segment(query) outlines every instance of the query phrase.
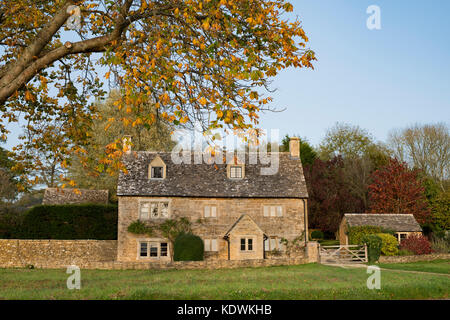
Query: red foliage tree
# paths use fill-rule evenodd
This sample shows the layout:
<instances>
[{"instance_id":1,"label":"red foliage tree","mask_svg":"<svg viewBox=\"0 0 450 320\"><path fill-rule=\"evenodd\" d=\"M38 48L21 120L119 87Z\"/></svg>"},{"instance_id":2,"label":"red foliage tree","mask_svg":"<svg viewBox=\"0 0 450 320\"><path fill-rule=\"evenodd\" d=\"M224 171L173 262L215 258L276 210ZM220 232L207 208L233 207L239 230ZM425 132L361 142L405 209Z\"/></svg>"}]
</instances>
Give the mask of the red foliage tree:
<instances>
[{"instance_id":1,"label":"red foliage tree","mask_svg":"<svg viewBox=\"0 0 450 320\"><path fill-rule=\"evenodd\" d=\"M425 237L421 235L420 236L416 235L412 235L407 238L401 241L400 249L404 250L408 250L412 252L417 255L426 254L432 253L432 250L430 241Z\"/></svg>"},{"instance_id":2,"label":"red foliage tree","mask_svg":"<svg viewBox=\"0 0 450 320\"><path fill-rule=\"evenodd\" d=\"M350 187L346 184L344 176L345 174L344 160L340 157L336 157L328 161L323 161L317 158L312 165L305 165L305 179L307 184L309 196L308 202L309 224L310 228L317 228L327 232L333 233L337 231L340 222L344 213L351 212L365 212L363 201L352 194Z\"/></svg>"},{"instance_id":3,"label":"red foliage tree","mask_svg":"<svg viewBox=\"0 0 450 320\"><path fill-rule=\"evenodd\" d=\"M386 165L373 172L372 177L373 182L369 187L369 193L370 211L374 213L398 213L413 214L416 219L421 225L428 221L430 214L425 195L423 186L418 176L418 171L409 169L406 164L392 158Z\"/></svg>"}]
</instances>

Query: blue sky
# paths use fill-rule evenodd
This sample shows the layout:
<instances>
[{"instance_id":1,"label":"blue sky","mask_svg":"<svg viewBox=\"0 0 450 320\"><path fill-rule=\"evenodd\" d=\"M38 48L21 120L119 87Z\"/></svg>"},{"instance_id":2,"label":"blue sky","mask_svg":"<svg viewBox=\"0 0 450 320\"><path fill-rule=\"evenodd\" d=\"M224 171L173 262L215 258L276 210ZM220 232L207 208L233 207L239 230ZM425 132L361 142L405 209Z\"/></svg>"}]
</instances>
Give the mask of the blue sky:
<instances>
[{"instance_id":1,"label":"blue sky","mask_svg":"<svg viewBox=\"0 0 450 320\"><path fill-rule=\"evenodd\" d=\"M315 70L291 69L283 71L273 82L273 87L278 89L274 96L274 105L288 110L281 113L269 113L261 116L261 126L266 129L280 129L280 134L299 134L315 145L319 143L328 128L338 121L358 125L372 133L377 140L384 141L391 129L404 127L414 123L450 122L450 0L419 1L393 0L293 0L294 9L293 16L297 15L302 22L304 29L310 40L310 46L316 53L318 59L315 63ZM366 23L368 16L366 10L369 5L378 5L381 10L381 30L367 30ZM18 128L10 127L14 132L5 147L9 148L17 142Z\"/></svg>"},{"instance_id":2,"label":"blue sky","mask_svg":"<svg viewBox=\"0 0 450 320\"><path fill-rule=\"evenodd\" d=\"M373 134L376 139L384 141L390 130L416 123L450 122L450 1L443 0L421 1L392 0L388 1L374 0L369 1L359 0L293 0L294 14L298 15L310 40L310 46L316 53L318 59L315 63L315 70L291 69L284 72L272 83L278 90L274 96L276 106L288 108L284 113L262 115L262 126L266 128L279 128L282 135L298 133L315 145L319 143L328 128L338 121L359 125ZM381 10L381 30L369 30L366 26L367 15L366 10L369 5L378 5Z\"/></svg>"}]
</instances>

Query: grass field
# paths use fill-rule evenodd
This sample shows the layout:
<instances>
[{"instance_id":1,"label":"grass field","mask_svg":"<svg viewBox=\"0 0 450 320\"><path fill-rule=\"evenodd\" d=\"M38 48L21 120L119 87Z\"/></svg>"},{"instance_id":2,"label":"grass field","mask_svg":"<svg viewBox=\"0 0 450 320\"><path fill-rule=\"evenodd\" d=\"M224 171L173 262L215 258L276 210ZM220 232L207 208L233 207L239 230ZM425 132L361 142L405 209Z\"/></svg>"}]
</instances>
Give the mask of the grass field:
<instances>
[{"instance_id":1,"label":"grass field","mask_svg":"<svg viewBox=\"0 0 450 320\"><path fill-rule=\"evenodd\" d=\"M433 260L435 261L419 262L408 263L386 264L379 264L380 268L393 269L401 270L416 271L428 272L437 273L450 274L450 260Z\"/></svg>"},{"instance_id":2,"label":"grass field","mask_svg":"<svg viewBox=\"0 0 450 320\"><path fill-rule=\"evenodd\" d=\"M0 299L449 299L450 277L443 275L405 273L381 271L381 290L369 290L366 286L367 274L365 268L355 268L347 269L314 264L309 265L255 268L212 270L169 270L165 271L149 270L81 270L81 290L67 290L66 285L67 275L64 270L22 269L0 269ZM444 273L448 273L449 260L424 264L433 266L434 273L439 269Z\"/></svg>"}]
</instances>

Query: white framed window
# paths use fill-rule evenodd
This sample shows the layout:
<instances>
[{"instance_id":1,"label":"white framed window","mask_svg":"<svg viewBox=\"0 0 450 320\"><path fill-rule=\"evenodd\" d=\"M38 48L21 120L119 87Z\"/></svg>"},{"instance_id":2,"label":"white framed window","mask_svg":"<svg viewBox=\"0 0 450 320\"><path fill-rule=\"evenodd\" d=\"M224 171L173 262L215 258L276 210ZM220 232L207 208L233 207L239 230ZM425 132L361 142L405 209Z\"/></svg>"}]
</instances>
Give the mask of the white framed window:
<instances>
[{"instance_id":1,"label":"white framed window","mask_svg":"<svg viewBox=\"0 0 450 320\"><path fill-rule=\"evenodd\" d=\"M154 258L167 257L168 255L168 243L166 242L148 241L140 241L139 244L139 257L142 258Z\"/></svg>"},{"instance_id":2,"label":"white framed window","mask_svg":"<svg viewBox=\"0 0 450 320\"><path fill-rule=\"evenodd\" d=\"M282 242L281 238L275 237L271 237L264 240L264 250L266 251L270 251L277 250L284 251L285 249L285 247L283 243Z\"/></svg>"},{"instance_id":3,"label":"white framed window","mask_svg":"<svg viewBox=\"0 0 450 320\"><path fill-rule=\"evenodd\" d=\"M241 238L240 241L240 251L253 251L254 245L254 243L253 238Z\"/></svg>"},{"instance_id":4,"label":"white framed window","mask_svg":"<svg viewBox=\"0 0 450 320\"><path fill-rule=\"evenodd\" d=\"M217 240L218 239L204 239L204 251L210 251L214 252L218 251Z\"/></svg>"},{"instance_id":5,"label":"white framed window","mask_svg":"<svg viewBox=\"0 0 450 320\"><path fill-rule=\"evenodd\" d=\"M242 167L240 166L230 166L230 178L235 179L241 179L243 176L242 171Z\"/></svg>"},{"instance_id":6,"label":"white framed window","mask_svg":"<svg viewBox=\"0 0 450 320\"><path fill-rule=\"evenodd\" d=\"M167 201L145 201L147 202L142 202L138 205L140 206L139 211L139 219L141 220L145 220L163 218L168 218L169 216L169 202Z\"/></svg>"},{"instance_id":7,"label":"white framed window","mask_svg":"<svg viewBox=\"0 0 450 320\"><path fill-rule=\"evenodd\" d=\"M263 216L266 217L282 217L283 215L283 207L279 205L270 205L266 206L263 206Z\"/></svg>"},{"instance_id":8,"label":"white framed window","mask_svg":"<svg viewBox=\"0 0 450 320\"><path fill-rule=\"evenodd\" d=\"M204 216L205 218L212 217L217 217L217 210L216 206L212 205L206 205L204 208Z\"/></svg>"}]
</instances>

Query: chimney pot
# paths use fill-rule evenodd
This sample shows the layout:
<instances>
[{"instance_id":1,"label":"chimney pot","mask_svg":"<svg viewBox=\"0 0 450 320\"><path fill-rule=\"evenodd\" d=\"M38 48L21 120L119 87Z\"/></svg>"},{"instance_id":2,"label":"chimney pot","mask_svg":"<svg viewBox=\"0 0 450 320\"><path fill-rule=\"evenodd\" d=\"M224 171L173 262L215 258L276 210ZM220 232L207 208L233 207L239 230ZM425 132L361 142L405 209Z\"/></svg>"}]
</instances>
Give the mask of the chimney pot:
<instances>
[{"instance_id":1,"label":"chimney pot","mask_svg":"<svg viewBox=\"0 0 450 320\"><path fill-rule=\"evenodd\" d=\"M291 137L289 141L289 149L291 158L296 159L300 159L300 138L296 137Z\"/></svg>"}]
</instances>

